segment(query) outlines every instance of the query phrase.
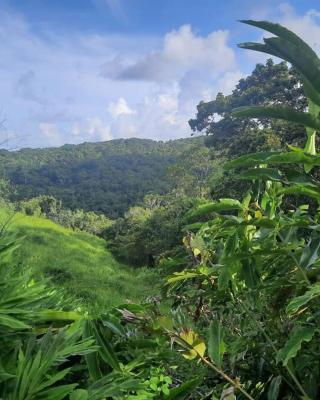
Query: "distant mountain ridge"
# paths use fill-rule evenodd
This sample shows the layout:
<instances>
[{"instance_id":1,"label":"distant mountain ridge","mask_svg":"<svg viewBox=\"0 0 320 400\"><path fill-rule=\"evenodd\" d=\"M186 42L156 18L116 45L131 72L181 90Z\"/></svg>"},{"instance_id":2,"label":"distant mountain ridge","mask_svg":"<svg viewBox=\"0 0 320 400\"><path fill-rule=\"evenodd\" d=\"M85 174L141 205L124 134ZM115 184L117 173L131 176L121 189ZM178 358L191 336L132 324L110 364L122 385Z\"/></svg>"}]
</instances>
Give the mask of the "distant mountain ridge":
<instances>
[{"instance_id":1,"label":"distant mountain ridge","mask_svg":"<svg viewBox=\"0 0 320 400\"><path fill-rule=\"evenodd\" d=\"M50 194L62 200L65 207L73 209L79 208L101 212L113 218L123 214L129 207L140 202L147 193L166 193L170 188L170 182L166 175L166 171L168 167L178 162L183 153L189 151L194 147L204 146L202 137L173 140L166 142L159 142L148 139L117 139L106 142L90 143L85 143L77 145L67 145L57 148L31 149L26 148L13 152L5 150L0 150L0 177L7 179L15 186L16 190L13 200L18 200L30 198L44 194Z\"/></svg>"}]
</instances>

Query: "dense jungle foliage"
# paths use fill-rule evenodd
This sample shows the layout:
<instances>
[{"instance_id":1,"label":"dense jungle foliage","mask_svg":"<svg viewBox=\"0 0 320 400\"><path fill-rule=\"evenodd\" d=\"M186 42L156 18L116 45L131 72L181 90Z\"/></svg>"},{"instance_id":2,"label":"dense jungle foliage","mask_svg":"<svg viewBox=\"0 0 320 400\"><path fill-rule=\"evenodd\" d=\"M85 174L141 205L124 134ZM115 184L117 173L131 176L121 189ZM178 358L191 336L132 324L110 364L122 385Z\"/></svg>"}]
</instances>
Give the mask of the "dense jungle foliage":
<instances>
[{"instance_id":1,"label":"dense jungle foliage","mask_svg":"<svg viewBox=\"0 0 320 400\"><path fill-rule=\"evenodd\" d=\"M171 180L166 177L167 168L175 164L186 152L190 152L192 148L203 147L203 138L170 141L165 143L139 139L122 139L98 143L84 143L80 145L66 145L59 148L37 149L23 149L16 152L0 150L0 170L3 179L10 181L15 188L15 192L11 196L11 200L15 201L33 198L42 195L51 195L63 202L64 207L72 209L80 209L99 212L113 218L120 216L131 206L141 202L144 196L150 192L157 193L165 193L172 187Z\"/></svg>"},{"instance_id":2,"label":"dense jungle foliage","mask_svg":"<svg viewBox=\"0 0 320 400\"><path fill-rule=\"evenodd\" d=\"M137 203L128 203L114 214L121 217L113 221L94 213L90 215L99 235L107 239L107 244L117 258L133 266L150 265L151 286L162 284L162 290L152 291L136 304L130 300L114 307L105 307L102 301L94 308L67 289L68 285L52 285L52 276L42 277L36 271L37 259L20 269L18 260L28 258L28 246L21 257L21 241L28 240L29 232L24 231L25 239L17 240L9 223L1 229L0 366L0 399L16 400L190 399L218 399L317 400L320 395L320 273L320 194L319 177L320 157L317 152L317 133L320 129L320 59L308 45L292 32L278 24L248 20L243 22L273 34L261 43L242 43L241 48L262 52L285 60L279 64L258 65L250 76L241 80L230 96L219 94L213 102L199 103L196 118L189 123L193 129L206 132L206 147L196 141L179 153L179 159L162 170L170 184L165 190L142 194ZM8 205L11 195L2 201L10 207L48 224L55 224L43 218L60 218L68 213L57 192L32 193L31 189L28 198L41 194L53 195L24 200ZM70 247L80 248L70 236L86 235L88 241L103 240L79 231L89 227L64 223L73 230L55 226L57 230L66 229ZM74 215L91 209L77 204L69 215L70 222L77 219ZM61 149L35 150L33 155L66 152L66 145ZM138 288L141 270L131 268L136 280ZM1 182L4 193L15 182ZM34 150L23 150L18 157Z\"/></svg>"}]
</instances>

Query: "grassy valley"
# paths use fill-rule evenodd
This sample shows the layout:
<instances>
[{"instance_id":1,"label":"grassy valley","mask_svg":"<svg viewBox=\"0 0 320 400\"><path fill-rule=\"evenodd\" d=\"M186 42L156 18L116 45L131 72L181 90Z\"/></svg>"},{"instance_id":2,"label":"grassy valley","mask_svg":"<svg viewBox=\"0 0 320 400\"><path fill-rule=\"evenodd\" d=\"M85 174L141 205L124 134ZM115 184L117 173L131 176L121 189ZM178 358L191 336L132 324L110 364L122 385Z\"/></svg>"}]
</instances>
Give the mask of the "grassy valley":
<instances>
[{"instance_id":1,"label":"grassy valley","mask_svg":"<svg viewBox=\"0 0 320 400\"><path fill-rule=\"evenodd\" d=\"M117 262L107 249L107 243L102 239L90 234L65 228L47 219L15 213L2 209L0 219L2 224L10 219L6 232L19 238L19 246L14 255L14 260L9 259L9 263L14 263L20 270L31 270L34 277L38 280L42 277L49 279L52 285L63 289L72 297L78 299L79 303L92 310L107 309L112 306L127 302L137 302L148 296L156 294L158 290L154 272L144 269L133 269Z\"/></svg>"}]
</instances>

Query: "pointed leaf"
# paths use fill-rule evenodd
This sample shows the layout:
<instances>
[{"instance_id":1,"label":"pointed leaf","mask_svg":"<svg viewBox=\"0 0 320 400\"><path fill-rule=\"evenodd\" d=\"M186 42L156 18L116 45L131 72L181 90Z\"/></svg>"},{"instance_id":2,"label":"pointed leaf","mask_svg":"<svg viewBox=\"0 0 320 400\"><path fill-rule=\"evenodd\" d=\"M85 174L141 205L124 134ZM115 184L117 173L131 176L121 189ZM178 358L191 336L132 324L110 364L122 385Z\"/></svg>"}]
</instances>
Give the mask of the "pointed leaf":
<instances>
[{"instance_id":1,"label":"pointed leaf","mask_svg":"<svg viewBox=\"0 0 320 400\"><path fill-rule=\"evenodd\" d=\"M87 390L83 389L76 389L75 392L74 390L70 396L70 400L88 400L89 398L89 396Z\"/></svg>"},{"instance_id":2,"label":"pointed leaf","mask_svg":"<svg viewBox=\"0 0 320 400\"><path fill-rule=\"evenodd\" d=\"M269 387L267 397L268 400L277 400L279 395L280 386L282 382L282 378L280 375L276 377L272 379L272 380Z\"/></svg>"},{"instance_id":3,"label":"pointed leaf","mask_svg":"<svg viewBox=\"0 0 320 400\"><path fill-rule=\"evenodd\" d=\"M225 351L225 344L223 338L223 331L219 320L217 319L216 319L211 322L209 329L208 350L208 352L209 356L214 363L215 363L218 368L221 368L222 358Z\"/></svg>"},{"instance_id":4,"label":"pointed leaf","mask_svg":"<svg viewBox=\"0 0 320 400\"><path fill-rule=\"evenodd\" d=\"M318 296L320 296L320 283L318 283L314 285L307 291L302 295L294 298L291 300L286 309L287 313L291 314L297 312L301 307L305 305L314 298Z\"/></svg>"},{"instance_id":5,"label":"pointed leaf","mask_svg":"<svg viewBox=\"0 0 320 400\"><path fill-rule=\"evenodd\" d=\"M295 111L295 110L289 107L283 106L270 107L260 106L252 106L248 107L241 107L237 108L232 111L232 115L236 117L245 118L272 118L284 120L303 125L316 130L320 130L320 120L308 113Z\"/></svg>"},{"instance_id":6,"label":"pointed leaf","mask_svg":"<svg viewBox=\"0 0 320 400\"><path fill-rule=\"evenodd\" d=\"M313 232L309 241L307 245L303 250L299 263L302 268L308 268L312 266L319 258L320 252L320 236L318 232Z\"/></svg>"},{"instance_id":7,"label":"pointed leaf","mask_svg":"<svg viewBox=\"0 0 320 400\"><path fill-rule=\"evenodd\" d=\"M311 341L314 335L316 330L316 326L307 326L303 327L301 326L297 326L291 331L290 336L284 347L278 351L277 358L277 362L282 362L285 367L290 360L296 356L298 352L301 348L303 342L307 342Z\"/></svg>"}]
</instances>

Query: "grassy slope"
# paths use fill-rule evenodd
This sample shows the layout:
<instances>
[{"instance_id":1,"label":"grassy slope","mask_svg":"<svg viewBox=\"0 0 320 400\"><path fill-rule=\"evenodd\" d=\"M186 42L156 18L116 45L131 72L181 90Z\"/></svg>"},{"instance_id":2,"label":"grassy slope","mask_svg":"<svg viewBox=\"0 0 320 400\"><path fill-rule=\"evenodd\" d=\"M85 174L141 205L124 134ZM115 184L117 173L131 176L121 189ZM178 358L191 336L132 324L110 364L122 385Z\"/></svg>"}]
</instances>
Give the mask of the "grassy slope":
<instances>
[{"instance_id":1,"label":"grassy slope","mask_svg":"<svg viewBox=\"0 0 320 400\"><path fill-rule=\"evenodd\" d=\"M107 250L105 241L94 236L83 232L76 232L62 227L46 219L26 216L18 213L14 215L7 230L24 237L15 255L15 262L22 267L30 266L38 277L43 275L52 279L53 283L66 289L70 294L74 295L90 307L101 309L128 301L137 301L147 296L155 293L154 283L157 279L154 272L144 269L131 269L118 263ZM0 223L8 219L8 212L0 209Z\"/></svg>"}]
</instances>

